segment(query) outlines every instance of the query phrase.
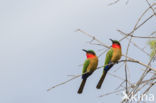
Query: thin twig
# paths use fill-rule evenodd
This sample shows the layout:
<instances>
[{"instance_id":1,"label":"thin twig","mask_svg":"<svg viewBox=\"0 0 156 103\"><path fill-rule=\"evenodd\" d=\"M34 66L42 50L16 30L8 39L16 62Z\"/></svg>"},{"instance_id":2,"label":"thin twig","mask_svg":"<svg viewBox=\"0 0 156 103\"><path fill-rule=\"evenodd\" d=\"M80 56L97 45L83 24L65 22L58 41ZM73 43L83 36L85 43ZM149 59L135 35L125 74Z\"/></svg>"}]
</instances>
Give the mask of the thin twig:
<instances>
[{"instance_id":1,"label":"thin twig","mask_svg":"<svg viewBox=\"0 0 156 103\"><path fill-rule=\"evenodd\" d=\"M151 55L145 51L144 48L142 48L135 43L136 42L131 41L132 44L142 52L148 55L149 56ZM117 30L120 34L126 35L128 35L120 30ZM127 37L127 39L128 39L128 38Z\"/></svg>"},{"instance_id":2,"label":"thin twig","mask_svg":"<svg viewBox=\"0 0 156 103\"><path fill-rule=\"evenodd\" d=\"M126 87L126 94L128 94L128 89L127 86L128 88L127 80L128 82L127 71L127 62L125 62L125 75ZM131 37L128 44L126 52L126 56L128 55L128 51L130 46L130 43L132 39L132 37ZM126 58L127 61L127 57Z\"/></svg>"},{"instance_id":3,"label":"thin twig","mask_svg":"<svg viewBox=\"0 0 156 103\"><path fill-rule=\"evenodd\" d=\"M153 12L156 17L156 12L155 11L151 5L148 0L146 0L147 3Z\"/></svg>"},{"instance_id":4,"label":"thin twig","mask_svg":"<svg viewBox=\"0 0 156 103\"><path fill-rule=\"evenodd\" d=\"M111 48L111 47L105 44L95 37L88 33L83 31L84 30L78 29L78 31L90 37L91 38L95 38L93 39L102 45L107 48ZM127 56L123 54L122 55L122 56L126 57L131 60L134 61L136 62L134 63L137 63L143 66L147 67L153 71L156 72L156 69L153 68L135 59Z\"/></svg>"},{"instance_id":5,"label":"thin twig","mask_svg":"<svg viewBox=\"0 0 156 103\"><path fill-rule=\"evenodd\" d=\"M121 0L117 0L113 2L107 5L109 6L113 5L119 2Z\"/></svg>"},{"instance_id":6,"label":"thin twig","mask_svg":"<svg viewBox=\"0 0 156 103\"><path fill-rule=\"evenodd\" d=\"M49 91L57 87L67 83L81 76L82 75L78 75L76 76L75 76L72 78L63 82L53 86L50 88L46 90Z\"/></svg>"},{"instance_id":7,"label":"thin twig","mask_svg":"<svg viewBox=\"0 0 156 103\"><path fill-rule=\"evenodd\" d=\"M48 89L46 90L49 91L57 87L65 84L83 75L84 74L88 73L89 72L85 72L85 73L77 75L76 75L68 80L65 81L55 85ZM137 61L129 60L122 60L118 62L119 63L127 61L128 62L135 62ZM119 79L122 79L123 80L121 77L113 75L112 73L107 73ZM97 68L96 70L104 67L104 66L108 66L106 65L98 67ZM110 64L107 65L115 64L117 63L110 63ZM129 81L128 83L130 83Z\"/></svg>"}]
</instances>

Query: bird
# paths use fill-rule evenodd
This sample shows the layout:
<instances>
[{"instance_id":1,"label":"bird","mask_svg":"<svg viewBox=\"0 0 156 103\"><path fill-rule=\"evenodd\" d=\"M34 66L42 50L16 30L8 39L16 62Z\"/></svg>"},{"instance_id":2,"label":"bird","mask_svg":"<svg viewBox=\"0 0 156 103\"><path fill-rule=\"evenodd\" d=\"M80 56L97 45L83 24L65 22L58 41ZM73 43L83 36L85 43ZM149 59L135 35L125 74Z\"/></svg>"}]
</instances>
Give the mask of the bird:
<instances>
[{"instance_id":1,"label":"bird","mask_svg":"<svg viewBox=\"0 0 156 103\"><path fill-rule=\"evenodd\" d=\"M104 80L106 75L109 70L113 67L114 63L118 63L118 59L119 61L122 55L122 52L120 42L119 41L110 39L112 41L112 45L109 51L107 52L105 60L103 72L101 77L96 87L98 89L100 89Z\"/></svg>"},{"instance_id":2,"label":"bird","mask_svg":"<svg viewBox=\"0 0 156 103\"><path fill-rule=\"evenodd\" d=\"M84 52L86 52L86 55L87 59L85 61L83 65L82 74L82 81L80 86L77 92L79 94L81 94L83 91L83 89L85 85L87 78L96 70L98 63L98 57L97 57L95 52L92 50L87 50L83 49Z\"/></svg>"}]
</instances>

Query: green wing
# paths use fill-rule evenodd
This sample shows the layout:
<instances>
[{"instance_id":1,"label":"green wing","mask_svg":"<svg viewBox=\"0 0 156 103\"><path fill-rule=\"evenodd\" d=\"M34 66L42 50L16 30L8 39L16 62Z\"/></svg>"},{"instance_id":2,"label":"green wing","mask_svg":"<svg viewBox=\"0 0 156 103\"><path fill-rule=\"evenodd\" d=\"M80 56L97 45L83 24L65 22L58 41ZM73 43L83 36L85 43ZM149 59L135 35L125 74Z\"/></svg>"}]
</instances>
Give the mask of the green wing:
<instances>
[{"instance_id":1,"label":"green wing","mask_svg":"<svg viewBox=\"0 0 156 103\"><path fill-rule=\"evenodd\" d=\"M113 53L113 49L111 49L107 52L105 62L105 65L109 64L109 63L111 60Z\"/></svg>"},{"instance_id":2,"label":"green wing","mask_svg":"<svg viewBox=\"0 0 156 103\"><path fill-rule=\"evenodd\" d=\"M83 67L82 73L85 73L87 70L88 64L89 66L90 60L88 59L84 62Z\"/></svg>"}]
</instances>

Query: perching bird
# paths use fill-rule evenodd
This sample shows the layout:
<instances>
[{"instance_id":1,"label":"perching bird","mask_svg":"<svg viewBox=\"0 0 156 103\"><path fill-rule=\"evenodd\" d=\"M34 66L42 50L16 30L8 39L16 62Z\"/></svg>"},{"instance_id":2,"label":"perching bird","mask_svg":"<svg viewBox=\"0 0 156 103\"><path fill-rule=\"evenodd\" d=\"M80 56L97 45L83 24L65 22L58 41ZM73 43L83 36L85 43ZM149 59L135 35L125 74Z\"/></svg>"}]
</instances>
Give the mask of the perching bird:
<instances>
[{"instance_id":1,"label":"perching bird","mask_svg":"<svg viewBox=\"0 0 156 103\"><path fill-rule=\"evenodd\" d=\"M121 46L119 42L120 41L109 39L112 41L112 45L111 49L107 52L104 65L103 73L98 83L96 88L99 89L100 89L104 80L107 73L114 64L112 64L118 62L118 61L121 57L122 53L121 50Z\"/></svg>"},{"instance_id":2,"label":"perching bird","mask_svg":"<svg viewBox=\"0 0 156 103\"><path fill-rule=\"evenodd\" d=\"M93 50L85 50L84 49L82 50L86 52L86 54L87 58L85 62L84 63L82 72L83 74L82 75L82 79L83 79L79 88L78 92L77 93L81 94L83 92L83 88L84 88L87 78L96 70L98 63L98 58Z\"/></svg>"}]
</instances>

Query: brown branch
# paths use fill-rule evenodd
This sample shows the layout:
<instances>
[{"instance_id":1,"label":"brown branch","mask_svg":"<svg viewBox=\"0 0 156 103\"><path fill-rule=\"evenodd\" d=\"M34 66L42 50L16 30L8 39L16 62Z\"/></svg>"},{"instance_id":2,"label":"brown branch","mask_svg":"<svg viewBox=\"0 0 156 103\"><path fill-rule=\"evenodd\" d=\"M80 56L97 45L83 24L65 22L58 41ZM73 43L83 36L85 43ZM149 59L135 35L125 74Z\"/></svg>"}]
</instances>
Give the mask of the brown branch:
<instances>
[{"instance_id":1,"label":"brown branch","mask_svg":"<svg viewBox=\"0 0 156 103\"><path fill-rule=\"evenodd\" d=\"M129 34L119 40L120 41L124 40L126 38L132 34L135 32L133 31L135 31L139 28L149 20L154 16L154 14L152 15L143 22L138 26L137 26L140 21L142 18L147 12L150 8L151 7L155 6L156 4L156 3L153 4L148 8L144 11L136 23L133 30L129 33L127 33Z\"/></svg>"},{"instance_id":2,"label":"brown branch","mask_svg":"<svg viewBox=\"0 0 156 103\"><path fill-rule=\"evenodd\" d=\"M150 36L156 34L156 31L155 31L153 32L152 32Z\"/></svg>"},{"instance_id":3,"label":"brown branch","mask_svg":"<svg viewBox=\"0 0 156 103\"><path fill-rule=\"evenodd\" d=\"M46 90L49 91L57 87L67 83L81 76L82 75L78 75L76 76L75 76L72 78L63 82L53 86L50 88Z\"/></svg>"},{"instance_id":4,"label":"brown branch","mask_svg":"<svg viewBox=\"0 0 156 103\"><path fill-rule=\"evenodd\" d=\"M110 47L106 45L94 36L80 29L75 30L79 32L80 32L88 36L94 40L99 43L103 46L107 48L111 48Z\"/></svg>"},{"instance_id":5,"label":"brown branch","mask_svg":"<svg viewBox=\"0 0 156 103\"><path fill-rule=\"evenodd\" d=\"M119 2L121 0L117 0L113 2L107 5L109 6L113 5Z\"/></svg>"},{"instance_id":6,"label":"brown branch","mask_svg":"<svg viewBox=\"0 0 156 103\"><path fill-rule=\"evenodd\" d=\"M118 89L120 90L113 91L99 96L100 97L108 96L109 95L123 91L125 89ZM130 88L130 87L129 86L129 88Z\"/></svg>"},{"instance_id":7,"label":"brown branch","mask_svg":"<svg viewBox=\"0 0 156 103\"><path fill-rule=\"evenodd\" d=\"M78 29L78 31L90 37L90 38L94 38L95 42L96 41L108 49L112 47L108 46L99 40L97 38L93 36L88 33L87 33L80 29ZM137 63L143 66L147 67L153 71L156 72L156 69L153 68L135 59L127 56L123 54L121 55L125 57L126 57L131 60L135 61L135 63Z\"/></svg>"},{"instance_id":8,"label":"brown branch","mask_svg":"<svg viewBox=\"0 0 156 103\"><path fill-rule=\"evenodd\" d=\"M146 75L150 72L150 70L147 66L146 69L142 75L141 76L141 77L136 84L135 88L128 94L129 98L132 98L130 97L135 94L140 90L138 89ZM151 63L153 58L152 57L149 61L148 65L149 67Z\"/></svg>"},{"instance_id":9,"label":"brown branch","mask_svg":"<svg viewBox=\"0 0 156 103\"><path fill-rule=\"evenodd\" d=\"M142 52L148 55L149 56L151 55L145 51L144 48L142 48L135 43L136 42L131 41L132 44L138 49ZM117 30L120 34L126 35L128 35L120 30ZM128 39L128 38L127 37L127 39Z\"/></svg>"},{"instance_id":10,"label":"brown branch","mask_svg":"<svg viewBox=\"0 0 156 103\"><path fill-rule=\"evenodd\" d=\"M101 97L109 95L120 92L124 90L124 89L125 88L121 89L110 92L107 93L99 96L100 97ZM148 84L144 84L150 82L151 80L155 80L156 78L156 77L154 78L152 78L148 80L143 81L140 83L145 85L144 86ZM132 85L127 88L133 88L137 85L132 84L134 85ZM154 82L153 85L155 84Z\"/></svg>"},{"instance_id":11,"label":"brown branch","mask_svg":"<svg viewBox=\"0 0 156 103\"><path fill-rule=\"evenodd\" d=\"M127 62L125 62L125 75L126 87L126 92L128 95L128 89L127 86L128 88L127 80L128 82L127 71ZM126 52L126 61L127 59L128 52L130 45L130 43L132 39L132 37L131 37L128 44Z\"/></svg>"},{"instance_id":12,"label":"brown branch","mask_svg":"<svg viewBox=\"0 0 156 103\"><path fill-rule=\"evenodd\" d=\"M146 36L135 36L131 35L131 37L139 38L148 39L152 38L152 39L156 38L156 37Z\"/></svg>"},{"instance_id":13,"label":"brown branch","mask_svg":"<svg viewBox=\"0 0 156 103\"><path fill-rule=\"evenodd\" d=\"M148 88L146 89L142 95L146 94L155 84L155 82L152 82ZM141 96L138 102L139 103L141 100Z\"/></svg>"},{"instance_id":14,"label":"brown branch","mask_svg":"<svg viewBox=\"0 0 156 103\"><path fill-rule=\"evenodd\" d=\"M146 1L149 6L149 9L150 7L156 17L156 13L152 6L149 2L148 0L146 0Z\"/></svg>"},{"instance_id":15,"label":"brown branch","mask_svg":"<svg viewBox=\"0 0 156 103\"><path fill-rule=\"evenodd\" d=\"M153 17L154 17L154 14L150 16L143 22L138 26L134 29L137 30L139 28L149 20Z\"/></svg>"},{"instance_id":16,"label":"brown branch","mask_svg":"<svg viewBox=\"0 0 156 103\"><path fill-rule=\"evenodd\" d=\"M46 90L49 91L57 87L65 84L83 75L84 74L88 73L89 72L85 72L85 73L77 75L76 75L68 80L65 81L55 85L48 89ZM122 78L111 73L107 73L119 79L123 80L125 79L122 79ZM137 61L129 60L122 60L117 63L119 63L127 61L128 62L135 62ZM98 67L97 68L96 70L104 67L105 66L107 66L113 64L117 64L115 63L110 63L110 64ZM131 84L129 81L127 82Z\"/></svg>"},{"instance_id":17,"label":"brown branch","mask_svg":"<svg viewBox=\"0 0 156 103\"><path fill-rule=\"evenodd\" d=\"M137 61L135 62L137 63L148 68L153 71L156 72L156 69L151 67L150 66L143 63L137 60L127 56L123 54L123 56L129 58L131 60Z\"/></svg>"}]
</instances>

